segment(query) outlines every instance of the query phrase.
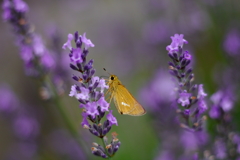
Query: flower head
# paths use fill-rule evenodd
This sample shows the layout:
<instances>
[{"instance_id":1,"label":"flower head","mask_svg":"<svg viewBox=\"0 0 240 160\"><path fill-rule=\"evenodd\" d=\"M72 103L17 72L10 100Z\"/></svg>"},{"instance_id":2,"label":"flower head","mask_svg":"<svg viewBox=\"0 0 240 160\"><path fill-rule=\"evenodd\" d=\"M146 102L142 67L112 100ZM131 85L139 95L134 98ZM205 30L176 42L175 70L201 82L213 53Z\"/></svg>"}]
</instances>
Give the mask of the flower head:
<instances>
[{"instance_id":1,"label":"flower head","mask_svg":"<svg viewBox=\"0 0 240 160\"><path fill-rule=\"evenodd\" d=\"M179 47L181 47L182 49L184 42L185 44L189 43L184 39L183 40L184 35L182 34L175 34L175 35L171 37L172 41L172 43L166 47L166 50L170 52L168 53L172 53L178 51Z\"/></svg>"}]
</instances>

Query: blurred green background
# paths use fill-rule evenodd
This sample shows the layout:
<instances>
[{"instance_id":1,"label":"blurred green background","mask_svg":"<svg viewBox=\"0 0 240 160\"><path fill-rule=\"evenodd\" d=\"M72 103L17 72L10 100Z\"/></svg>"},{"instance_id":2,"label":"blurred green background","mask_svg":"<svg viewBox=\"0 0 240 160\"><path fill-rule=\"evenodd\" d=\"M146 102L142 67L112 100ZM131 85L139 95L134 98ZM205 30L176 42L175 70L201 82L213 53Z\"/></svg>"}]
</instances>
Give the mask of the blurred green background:
<instances>
[{"instance_id":1,"label":"blurred green background","mask_svg":"<svg viewBox=\"0 0 240 160\"><path fill-rule=\"evenodd\" d=\"M94 65L97 70L96 75L101 76L109 76L101 68L106 68L109 72L117 75L122 82L138 100L141 88L148 84L156 71L160 68L167 69L169 60L165 49L167 45L171 43L170 37L177 33L182 33L189 44L185 46L194 56L194 70L196 83L204 83L206 92L210 95L217 90L217 85L214 81L215 72L218 71L217 67L222 67L227 64L223 47L224 38L229 29L239 23L239 15L240 1L236 0L229 1L223 0L182 1L172 0L130 0L54 0L50 1L44 0L39 1L35 0L27 0L30 9L28 16L30 23L34 24L36 28L36 32L40 34L45 41L46 46L50 41L48 34L49 28L56 26L59 32L63 44L67 39L67 34L77 31L81 34L87 32L87 37L96 45L90 51L88 58L94 58ZM0 20L1 49L0 60L0 83L9 85L21 101L33 107L40 108L39 114L44 117L41 123L41 141L44 149L43 156L39 159L62 159L49 150L48 141L47 137L54 129L66 127L65 126L56 108L51 104L42 100L39 96L39 87L35 80L24 75L23 63L19 55L19 51L15 44L15 38L9 25ZM111 131L116 131L121 142L120 149L113 160L132 159L144 160L149 159L154 159L158 151L158 147L161 142L157 139L156 132L152 126L151 114L147 114L141 117L122 116L118 114L113 104L114 114L117 118L119 126L114 126ZM70 85L75 83L69 76L68 88L62 98L71 118L74 122L74 126L78 128L86 141L87 148L91 148L91 142L96 142L101 143L100 141L81 127L81 110L78 106L79 104L75 99L68 96L70 89ZM14 140L11 128L5 118L0 117L0 158ZM100 158L90 155L91 159L98 159ZM144 106L147 110L149 106ZM217 79L222 77L215 77Z\"/></svg>"}]
</instances>

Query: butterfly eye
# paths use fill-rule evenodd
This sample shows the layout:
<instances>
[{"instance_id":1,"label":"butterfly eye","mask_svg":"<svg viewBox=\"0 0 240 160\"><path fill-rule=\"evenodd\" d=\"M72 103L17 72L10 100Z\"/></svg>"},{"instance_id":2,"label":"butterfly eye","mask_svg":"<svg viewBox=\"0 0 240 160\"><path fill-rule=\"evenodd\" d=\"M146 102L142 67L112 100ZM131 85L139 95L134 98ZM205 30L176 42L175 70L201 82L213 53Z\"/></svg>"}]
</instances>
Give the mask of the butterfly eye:
<instances>
[{"instance_id":1,"label":"butterfly eye","mask_svg":"<svg viewBox=\"0 0 240 160\"><path fill-rule=\"evenodd\" d=\"M115 77L111 76L111 80L114 80L114 78Z\"/></svg>"}]
</instances>

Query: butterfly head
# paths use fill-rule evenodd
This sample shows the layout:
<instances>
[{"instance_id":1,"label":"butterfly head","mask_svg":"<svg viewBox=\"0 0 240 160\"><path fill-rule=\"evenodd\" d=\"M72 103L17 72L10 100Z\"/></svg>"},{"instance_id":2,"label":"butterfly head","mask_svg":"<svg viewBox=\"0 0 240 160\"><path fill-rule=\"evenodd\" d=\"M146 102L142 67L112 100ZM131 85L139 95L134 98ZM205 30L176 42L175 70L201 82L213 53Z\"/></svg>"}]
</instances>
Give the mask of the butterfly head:
<instances>
[{"instance_id":1,"label":"butterfly head","mask_svg":"<svg viewBox=\"0 0 240 160\"><path fill-rule=\"evenodd\" d=\"M110 81L117 81L118 79L119 78L115 75L110 75L109 80Z\"/></svg>"}]
</instances>

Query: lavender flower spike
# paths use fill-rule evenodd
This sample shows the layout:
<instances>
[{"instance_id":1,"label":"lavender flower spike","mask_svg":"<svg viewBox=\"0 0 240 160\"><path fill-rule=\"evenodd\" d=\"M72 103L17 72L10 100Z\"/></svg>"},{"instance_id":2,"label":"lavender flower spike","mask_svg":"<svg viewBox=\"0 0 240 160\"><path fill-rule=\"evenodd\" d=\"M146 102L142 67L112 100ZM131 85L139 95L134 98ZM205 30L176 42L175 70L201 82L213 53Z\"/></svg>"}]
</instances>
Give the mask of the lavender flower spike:
<instances>
[{"instance_id":1,"label":"lavender flower spike","mask_svg":"<svg viewBox=\"0 0 240 160\"><path fill-rule=\"evenodd\" d=\"M70 51L69 56L71 61L70 68L71 68L81 74L78 76L74 75L72 78L79 83L72 86L69 96L74 97L80 102L80 108L83 108L83 114L82 112L83 120L81 124L84 128L89 130L93 135L103 139L106 135L111 129L113 125L118 125L117 120L112 114L112 110L109 110L109 103L106 102L104 95L104 90L108 88L106 84L104 79L99 78L98 76L94 76L95 70L93 66L94 61L92 60L86 61L86 58L89 51L87 50L91 47L94 47L94 44L90 40L86 38L86 34L79 35L77 31L74 35L70 34L69 33L67 42L63 45L62 49L69 49ZM114 136L112 142L109 144L104 143L104 147L98 144L94 143L94 147L92 147L92 154L104 158L109 158L113 156L116 152L120 146L120 143ZM101 121L104 116L106 112L109 112L107 116L106 115L107 119L102 125ZM71 42L74 39L77 48L72 47Z\"/></svg>"},{"instance_id":2,"label":"lavender flower spike","mask_svg":"<svg viewBox=\"0 0 240 160\"><path fill-rule=\"evenodd\" d=\"M203 89L203 84L197 85L193 84L194 78L194 74L192 73L192 69L190 65L192 58L191 54L187 51L183 51L183 45L188 43L184 38L183 34L176 34L171 37L172 43L166 47L168 54L172 61L169 64L169 72L174 78L175 85L176 89L176 103L178 103L178 107L177 111L180 115L180 122L182 127L187 128L194 131L201 130L203 117L203 113L207 110L207 106L204 99L207 95Z\"/></svg>"}]
</instances>

